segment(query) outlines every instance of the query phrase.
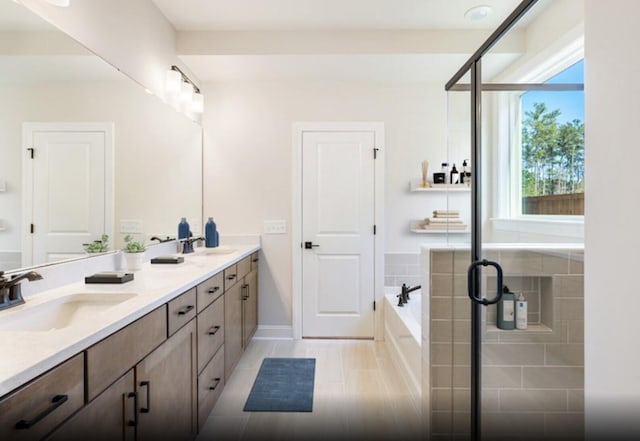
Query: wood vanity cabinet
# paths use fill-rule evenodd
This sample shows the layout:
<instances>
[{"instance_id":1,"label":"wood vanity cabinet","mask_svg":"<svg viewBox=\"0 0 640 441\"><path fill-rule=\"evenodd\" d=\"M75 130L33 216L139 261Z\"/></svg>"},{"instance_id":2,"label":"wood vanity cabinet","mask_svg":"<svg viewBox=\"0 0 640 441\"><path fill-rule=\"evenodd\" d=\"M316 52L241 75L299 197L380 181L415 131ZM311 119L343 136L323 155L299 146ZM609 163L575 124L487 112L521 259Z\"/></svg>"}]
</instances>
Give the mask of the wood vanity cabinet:
<instances>
[{"instance_id":1,"label":"wood vanity cabinet","mask_svg":"<svg viewBox=\"0 0 640 441\"><path fill-rule=\"evenodd\" d=\"M12 440L23 441L40 440L61 423L84 405L84 354L78 354L31 382L7 396L0 401L0 440Z\"/></svg>"},{"instance_id":2,"label":"wood vanity cabinet","mask_svg":"<svg viewBox=\"0 0 640 441\"><path fill-rule=\"evenodd\" d=\"M225 291L225 379L228 380L239 359L257 328L257 302L258 292L257 288L258 260L257 252L237 262L235 274L237 282Z\"/></svg>"},{"instance_id":3,"label":"wood vanity cabinet","mask_svg":"<svg viewBox=\"0 0 640 441\"><path fill-rule=\"evenodd\" d=\"M89 439L93 441L135 441L136 411L137 398L135 391L134 370L130 369L127 373L100 395L77 413L49 437L45 441L77 441Z\"/></svg>"},{"instance_id":4,"label":"wood vanity cabinet","mask_svg":"<svg viewBox=\"0 0 640 441\"><path fill-rule=\"evenodd\" d=\"M136 388L138 405L137 440L173 440L191 440L196 436L197 406L197 392L196 387L197 369L196 352L197 328L195 320L191 320L161 345L135 366Z\"/></svg>"}]
</instances>

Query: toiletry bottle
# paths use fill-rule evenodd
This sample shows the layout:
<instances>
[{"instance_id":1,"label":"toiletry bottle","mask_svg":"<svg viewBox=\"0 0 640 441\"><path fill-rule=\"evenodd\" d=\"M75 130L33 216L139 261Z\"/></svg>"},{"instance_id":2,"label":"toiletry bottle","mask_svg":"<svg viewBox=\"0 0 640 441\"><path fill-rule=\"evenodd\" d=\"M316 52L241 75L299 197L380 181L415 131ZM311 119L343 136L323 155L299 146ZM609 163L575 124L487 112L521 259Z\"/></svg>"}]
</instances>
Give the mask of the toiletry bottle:
<instances>
[{"instance_id":1,"label":"toiletry bottle","mask_svg":"<svg viewBox=\"0 0 640 441\"><path fill-rule=\"evenodd\" d=\"M212 217L209 217L207 222L205 225L205 246L208 248L212 248L217 246L217 227Z\"/></svg>"},{"instance_id":2,"label":"toiletry bottle","mask_svg":"<svg viewBox=\"0 0 640 441\"><path fill-rule=\"evenodd\" d=\"M462 165L462 171L460 175L460 183L462 184L466 182L467 182L467 171L468 173L467 163L466 159L464 159Z\"/></svg>"},{"instance_id":3,"label":"toiletry bottle","mask_svg":"<svg viewBox=\"0 0 640 441\"><path fill-rule=\"evenodd\" d=\"M454 163L451 170L450 175L450 184L458 184L459 174L457 169L455 163Z\"/></svg>"},{"instance_id":4,"label":"toiletry bottle","mask_svg":"<svg viewBox=\"0 0 640 441\"><path fill-rule=\"evenodd\" d=\"M500 329L512 330L515 326L514 314L515 310L515 294L509 291L508 287L505 285L503 288L502 300L497 305L497 327Z\"/></svg>"},{"instance_id":5,"label":"toiletry bottle","mask_svg":"<svg viewBox=\"0 0 640 441\"><path fill-rule=\"evenodd\" d=\"M447 175L448 165L447 163L441 163L441 171L439 172L435 172L433 175L433 183L436 184L445 184L447 179Z\"/></svg>"},{"instance_id":6,"label":"toiletry bottle","mask_svg":"<svg viewBox=\"0 0 640 441\"><path fill-rule=\"evenodd\" d=\"M178 226L178 239L185 239L189 237L190 231L190 227L185 217L182 217L180 222Z\"/></svg>"},{"instance_id":7,"label":"toiletry bottle","mask_svg":"<svg viewBox=\"0 0 640 441\"><path fill-rule=\"evenodd\" d=\"M516 328L522 330L527 329L528 320L527 319L527 302L522 293L520 293L518 299L516 303Z\"/></svg>"}]
</instances>

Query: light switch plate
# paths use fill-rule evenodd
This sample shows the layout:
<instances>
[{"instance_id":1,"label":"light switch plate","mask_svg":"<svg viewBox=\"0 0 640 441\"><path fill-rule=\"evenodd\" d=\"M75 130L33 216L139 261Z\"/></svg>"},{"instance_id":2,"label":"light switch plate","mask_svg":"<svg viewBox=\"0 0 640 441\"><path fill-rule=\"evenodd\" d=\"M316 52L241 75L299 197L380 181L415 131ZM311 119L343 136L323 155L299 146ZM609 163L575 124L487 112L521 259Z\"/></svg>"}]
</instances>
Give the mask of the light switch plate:
<instances>
[{"instance_id":1,"label":"light switch plate","mask_svg":"<svg viewBox=\"0 0 640 441\"><path fill-rule=\"evenodd\" d=\"M286 234L287 230L286 221L284 220L264 220L263 233L266 234Z\"/></svg>"},{"instance_id":2,"label":"light switch plate","mask_svg":"<svg viewBox=\"0 0 640 441\"><path fill-rule=\"evenodd\" d=\"M120 233L131 234L141 234L143 231L143 224L142 220L132 219L134 220L129 220L122 219L120 222Z\"/></svg>"}]
</instances>

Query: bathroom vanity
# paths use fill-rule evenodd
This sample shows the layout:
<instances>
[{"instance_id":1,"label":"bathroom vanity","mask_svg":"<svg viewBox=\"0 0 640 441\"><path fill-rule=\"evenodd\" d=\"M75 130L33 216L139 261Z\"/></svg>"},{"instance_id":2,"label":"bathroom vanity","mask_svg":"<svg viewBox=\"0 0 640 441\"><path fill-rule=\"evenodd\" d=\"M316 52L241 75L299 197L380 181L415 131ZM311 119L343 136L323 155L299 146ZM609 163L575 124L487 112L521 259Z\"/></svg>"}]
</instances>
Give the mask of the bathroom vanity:
<instances>
[{"instance_id":1,"label":"bathroom vanity","mask_svg":"<svg viewBox=\"0 0 640 441\"><path fill-rule=\"evenodd\" d=\"M257 328L257 305L258 245L240 245L227 254L214 254L214 249L199 249L180 264L145 264L132 281L124 284L95 285L74 283L31 296L25 304L3 313L0 325L0 352L0 439L39 439L58 440L79 439L90 434L92 439L192 439L205 422L238 360ZM41 311L59 318L54 327L45 330L36 319Z\"/></svg>"}]
</instances>

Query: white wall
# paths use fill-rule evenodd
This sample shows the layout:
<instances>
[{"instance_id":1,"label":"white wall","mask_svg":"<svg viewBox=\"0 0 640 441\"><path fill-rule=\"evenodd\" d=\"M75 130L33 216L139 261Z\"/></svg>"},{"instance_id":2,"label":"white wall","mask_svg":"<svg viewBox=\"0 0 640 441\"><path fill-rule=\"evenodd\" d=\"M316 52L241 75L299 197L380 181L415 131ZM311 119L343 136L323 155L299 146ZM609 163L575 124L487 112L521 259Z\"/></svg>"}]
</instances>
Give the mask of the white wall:
<instances>
[{"instance_id":1,"label":"white wall","mask_svg":"<svg viewBox=\"0 0 640 441\"><path fill-rule=\"evenodd\" d=\"M190 78L197 83L198 79L187 69L177 57L175 47L176 34L172 26L151 0L88 0L72 1L68 8L55 7L41 0L21 0L24 5L36 13L147 88L160 96L164 96L164 86L165 74L171 65L177 65L187 72Z\"/></svg>"},{"instance_id":2,"label":"white wall","mask_svg":"<svg viewBox=\"0 0 640 441\"><path fill-rule=\"evenodd\" d=\"M207 97L205 113L204 190L204 216L215 216L221 234L261 233L264 220L285 219L291 231L292 189L292 123L302 121L384 121L386 138L385 189L385 252L419 253L419 246L427 237L409 233L409 220L429 216L428 195L408 193L409 180L421 178L421 160L427 160L432 164L430 174L446 157L445 133L446 129L446 95L441 84L338 82L223 82L205 84L204 92ZM262 240L265 268L261 273L260 325L291 325L292 274L291 269L291 235L282 235L263 235ZM429 239L444 241L442 237Z\"/></svg>"},{"instance_id":3,"label":"white wall","mask_svg":"<svg viewBox=\"0 0 640 441\"><path fill-rule=\"evenodd\" d=\"M594 439L615 439L640 439L640 344L638 340L640 333L638 282L638 252L640 248L638 188L638 178L633 165L640 163L637 128L640 114L637 98L640 94L640 60L638 56L640 4L637 0L586 0L585 10L586 156L585 303L585 396L587 429ZM611 179L611 170L626 170Z\"/></svg>"}]
</instances>

